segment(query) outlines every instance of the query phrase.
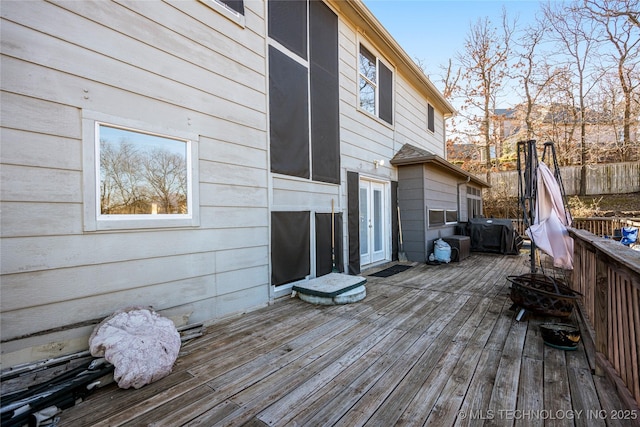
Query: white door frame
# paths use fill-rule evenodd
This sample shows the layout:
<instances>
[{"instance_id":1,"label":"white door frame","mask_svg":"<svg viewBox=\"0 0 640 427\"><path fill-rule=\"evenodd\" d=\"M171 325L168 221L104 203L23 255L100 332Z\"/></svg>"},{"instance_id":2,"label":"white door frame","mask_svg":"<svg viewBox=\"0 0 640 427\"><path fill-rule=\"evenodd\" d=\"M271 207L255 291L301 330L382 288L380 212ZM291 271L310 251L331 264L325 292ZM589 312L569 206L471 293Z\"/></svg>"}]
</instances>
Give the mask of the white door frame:
<instances>
[{"instance_id":1,"label":"white door frame","mask_svg":"<svg viewBox=\"0 0 640 427\"><path fill-rule=\"evenodd\" d=\"M388 198L389 186L387 182L371 179L361 176L359 186L360 214L360 262L361 266L367 265L383 261L388 260L390 238L389 237L389 196Z\"/></svg>"}]
</instances>

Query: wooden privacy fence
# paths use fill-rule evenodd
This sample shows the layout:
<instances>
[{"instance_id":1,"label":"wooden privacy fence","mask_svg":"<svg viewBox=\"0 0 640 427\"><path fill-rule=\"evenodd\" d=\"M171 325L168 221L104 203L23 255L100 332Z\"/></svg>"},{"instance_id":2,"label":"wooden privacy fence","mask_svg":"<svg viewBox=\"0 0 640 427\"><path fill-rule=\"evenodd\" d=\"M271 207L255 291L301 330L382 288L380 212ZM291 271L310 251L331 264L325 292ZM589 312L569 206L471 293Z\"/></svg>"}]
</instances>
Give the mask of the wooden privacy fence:
<instances>
[{"instance_id":1,"label":"wooden privacy fence","mask_svg":"<svg viewBox=\"0 0 640 427\"><path fill-rule=\"evenodd\" d=\"M640 191L640 162L625 162L618 163L590 165L586 166L586 195L635 193ZM518 197L518 171L513 171L491 172L491 180L492 188L484 190L499 197ZM579 195L581 179L581 166L561 166L560 171L566 195ZM479 174L479 178L486 179L486 175Z\"/></svg>"},{"instance_id":2,"label":"wooden privacy fence","mask_svg":"<svg viewBox=\"0 0 640 427\"><path fill-rule=\"evenodd\" d=\"M599 237L587 231L572 228L568 230L574 241L574 268L572 276L572 288L583 295L580 310L589 325L589 337L595 348L596 371L609 377L615 385L624 404L629 408L637 408L640 403L640 252L632 250L611 239Z\"/></svg>"}]
</instances>

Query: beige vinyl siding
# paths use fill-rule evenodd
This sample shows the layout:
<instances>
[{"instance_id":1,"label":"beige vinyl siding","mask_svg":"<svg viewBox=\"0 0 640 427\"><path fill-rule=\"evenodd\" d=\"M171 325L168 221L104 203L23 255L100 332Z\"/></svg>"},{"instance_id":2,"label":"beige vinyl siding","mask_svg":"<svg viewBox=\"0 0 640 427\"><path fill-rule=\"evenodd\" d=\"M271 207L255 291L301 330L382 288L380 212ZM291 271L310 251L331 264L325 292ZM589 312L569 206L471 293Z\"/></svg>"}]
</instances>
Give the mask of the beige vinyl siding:
<instances>
[{"instance_id":1,"label":"beige vinyl siding","mask_svg":"<svg viewBox=\"0 0 640 427\"><path fill-rule=\"evenodd\" d=\"M393 126L358 109L357 77L358 43L374 43L344 17L361 5L328 1L338 16L340 155L340 185L328 184L270 173L269 163L267 73L266 1L245 1L244 28L198 0L172 1L83 2L3 1L1 10L0 39L2 46L1 112L2 116L1 199L1 298L3 366L69 353L86 348L91 326L86 324L129 305L152 306L164 314L192 322L205 322L267 304L276 295L270 285L270 211L286 210L330 213L332 200L335 211L345 213L347 171L383 182L398 180L398 171L389 162L405 142L444 155L443 111L435 110L435 133L427 131L427 88L413 87L422 80L404 75L380 46L372 46L376 55L384 58L394 73ZM141 130L169 136L193 135L198 154L196 184L199 190L199 226L88 232L84 222L87 154L87 112L141 125ZM343 222L343 259L348 260L347 221ZM375 168L373 161L383 159L386 165ZM59 333L38 334L59 327Z\"/></svg>"},{"instance_id":2,"label":"beige vinyl siding","mask_svg":"<svg viewBox=\"0 0 640 427\"><path fill-rule=\"evenodd\" d=\"M283 176L274 176L273 181L273 206L275 210L288 210L293 211L308 210L327 213L331 211L331 201L334 200L334 210L338 203L339 191L339 186L332 184L324 183L301 179L293 179Z\"/></svg>"},{"instance_id":3,"label":"beige vinyl siding","mask_svg":"<svg viewBox=\"0 0 640 427\"><path fill-rule=\"evenodd\" d=\"M358 41L365 37L353 29L348 22L341 20L339 27L340 89L340 104L342 168L393 180L397 179L397 173L389 166L389 161L406 142L425 149L444 157L444 132L442 120L444 114L436 109L435 114L436 128L434 133L427 131L427 100L407 81L397 69L393 69L394 75L394 124L390 125L370 115L358 110L357 75L357 58ZM375 170L373 159L385 159L386 165ZM382 56L382 52L373 50L375 55Z\"/></svg>"},{"instance_id":4,"label":"beige vinyl siding","mask_svg":"<svg viewBox=\"0 0 640 427\"><path fill-rule=\"evenodd\" d=\"M393 69L394 74L393 125L388 124L358 109L357 75L359 41L367 36L357 32L348 21L340 20L339 29L341 150L342 186L346 188L346 171L357 171L361 176L386 181L398 181L398 171L389 162L406 142L444 156L444 140L443 113L435 109L435 133L427 131L427 106L429 101L414 88L397 69ZM400 209L409 209L407 218L403 212L403 224L409 220L409 229L403 229L405 240L405 251L413 251L417 254L424 254L425 249L424 207L421 201L419 205L411 204ZM373 160L385 159L385 165L376 169ZM348 260L347 242L345 237L343 258ZM422 236L414 242L411 236L417 233ZM343 194L342 204L346 207L346 189ZM373 49L374 55L382 55L381 51ZM423 194L415 199L425 200ZM346 220L344 232L346 236Z\"/></svg>"},{"instance_id":5,"label":"beige vinyl siding","mask_svg":"<svg viewBox=\"0 0 640 427\"><path fill-rule=\"evenodd\" d=\"M173 316L191 315L190 322L207 321L262 305L269 301L268 210L264 14L263 2L247 2L245 10L246 28L242 28L199 2L58 2L3 2L1 11L2 75L2 264L1 293L3 360L5 366L15 360L69 353L85 346L89 329L79 323L101 318L128 305L151 306ZM167 130L198 135L199 173L194 184L200 187L200 226L172 229L137 230L83 233L83 110L89 110ZM73 325L72 329L48 335L17 339L34 333ZM53 348L46 343L58 340L61 344Z\"/></svg>"}]
</instances>

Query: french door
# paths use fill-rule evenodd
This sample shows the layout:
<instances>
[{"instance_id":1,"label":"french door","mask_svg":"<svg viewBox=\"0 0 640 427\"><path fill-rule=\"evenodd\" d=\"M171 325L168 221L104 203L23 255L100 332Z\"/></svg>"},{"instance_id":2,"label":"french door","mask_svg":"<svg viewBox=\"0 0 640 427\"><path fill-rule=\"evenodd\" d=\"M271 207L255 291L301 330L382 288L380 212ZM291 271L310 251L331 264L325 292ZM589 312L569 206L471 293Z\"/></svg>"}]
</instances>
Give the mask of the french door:
<instances>
[{"instance_id":1,"label":"french door","mask_svg":"<svg viewBox=\"0 0 640 427\"><path fill-rule=\"evenodd\" d=\"M360 232L360 257L361 265L369 264L386 259L387 244L386 221L385 215L386 211L385 184L379 182L361 179L359 189Z\"/></svg>"}]
</instances>

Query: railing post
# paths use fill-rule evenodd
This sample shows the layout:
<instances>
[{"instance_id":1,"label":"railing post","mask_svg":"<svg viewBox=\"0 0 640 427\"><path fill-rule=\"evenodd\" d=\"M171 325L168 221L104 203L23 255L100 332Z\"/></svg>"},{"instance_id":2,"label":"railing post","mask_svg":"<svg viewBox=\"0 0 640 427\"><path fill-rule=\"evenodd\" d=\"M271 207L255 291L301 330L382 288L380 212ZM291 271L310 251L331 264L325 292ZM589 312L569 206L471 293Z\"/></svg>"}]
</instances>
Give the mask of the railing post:
<instances>
[{"instance_id":1,"label":"railing post","mask_svg":"<svg viewBox=\"0 0 640 427\"><path fill-rule=\"evenodd\" d=\"M595 289L594 314L595 346L596 351L608 357L608 345L609 329L608 331L609 316L608 285L609 287L608 273L608 269L607 265L604 261L605 258L596 256ZM602 376L604 372L599 364L596 364L596 374Z\"/></svg>"}]
</instances>

